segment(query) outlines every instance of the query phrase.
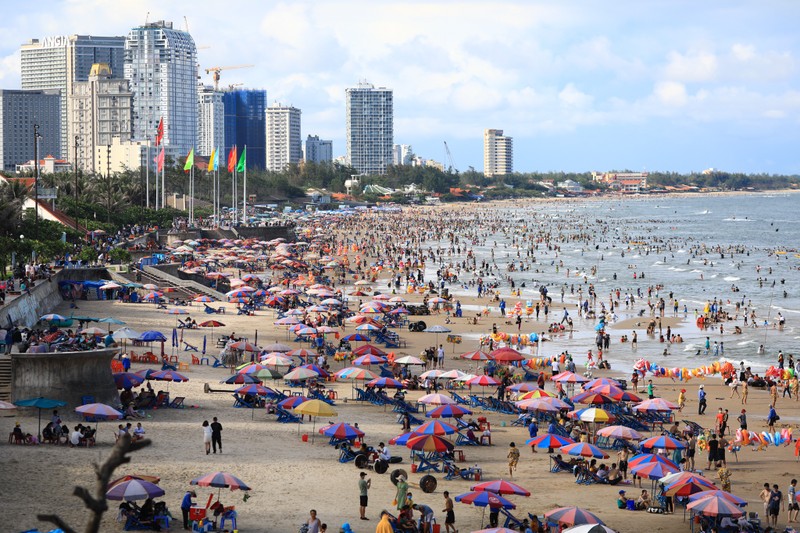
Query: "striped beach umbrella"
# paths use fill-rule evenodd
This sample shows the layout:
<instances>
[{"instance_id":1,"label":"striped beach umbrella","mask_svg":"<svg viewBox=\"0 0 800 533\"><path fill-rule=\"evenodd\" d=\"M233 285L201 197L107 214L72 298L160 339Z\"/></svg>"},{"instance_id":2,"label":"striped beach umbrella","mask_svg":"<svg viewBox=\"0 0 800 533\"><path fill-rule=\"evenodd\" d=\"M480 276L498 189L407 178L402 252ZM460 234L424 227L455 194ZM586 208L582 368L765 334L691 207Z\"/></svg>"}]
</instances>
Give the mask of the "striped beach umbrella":
<instances>
[{"instance_id":1,"label":"striped beach umbrella","mask_svg":"<svg viewBox=\"0 0 800 533\"><path fill-rule=\"evenodd\" d=\"M439 452L439 453L451 451L454 447L453 443L437 435L421 435L417 434L413 437L409 438L405 446L415 451L432 452Z\"/></svg>"},{"instance_id":2,"label":"striped beach umbrella","mask_svg":"<svg viewBox=\"0 0 800 533\"><path fill-rule=\"evenodd\" d=\"M607 395L598 393L593 390L589 390L577 394L571 398L573 403L579 403L589 405L605 405L614 403L616 401Z\"/></svg>"},{"instance_id":3,"label":"striped beach umbrella","mask_svg":"<svg viewBox=\"0 0 800 533\"><path fill-rule=\"evenodd\" d=\"M352 364L361 366L362 365L368 366L376 364L381 364L386 362L386 358L379 356L370 354L366 354L359 357L354 360Z\"/></svg>"},{"instance_id":4,"label":"striped beach umbrella","mask_svg":"<svg viewBox=\"0 0 800 533\"><path fill-rule=\"evenodd\" d=\"M107 491L106 498L110 500L133 501L159 497L164 495L165 491L154 483L140 479L130 479L115 484Z\"/></svg>"},{"instance_id":5,"label":"striped beach umbrella","mask_svg":"<svg viewBox=\"0 0 800 533\"><path fill-rule=\"evenodd\" d=\"M666 412L678 409L679 406L662 398L651 399L645 400L633 407L633 410L643 412Z\"/></svg>"},{"instance_id":6,"label":"striped beach umbrella","mask_svg":"<svg viewBox=\"0 0 800 533\"><path fill-rule=\"evenodd\" d=\"M661 462L666 464L672 467L677 469L678 467L674 462L667 458L663 456L658 454L646 453L642 453L633 456L628 462L629 468L631 468L639 464L649 462Z\"/></svg>"},{"instance_id":7,"label":"striped beach umbrella","mask_svg":"<svg viewBox=\"0 0 800 533\"><path fill-rule=\"evenodd\" d=\"M345 379L365 381L376 379L380 376L376 373L368 369L360 367L347 367L336 372L335 375L338 379Z\"/></svg>"},{"instance_id":8,"label":"striped beach umbrella","mask_svg":"<svg viewBox=\"0 0 800 533\"><path fill-rule=\"evenodd\" d=\"M500 381L490 376L486 375L480 375L466 381L466 384L471 386L475 385L482 386L496 386L500 384Z\"/></svg>"},{"instance_id":9,"label":"striped beach umbrella","mask_svg":"<svg viewBox=\"0 0 800 533\"><path fill-rule=\"evenodd\" d=\"M560 409L551 403L544 400L544 399L535 398L533 399L523 400L515 402L516 406L527 411L536 412L558 412Z\"/></svg>"},{"instance_id":10,"label":"striped beach umbrella","mask_svg":"<svg viewBox=\"0 0 800 533\"><path fill-rule=\"evenodd\" d=\"M566 371L559 374L552 376L551 379L553 381L565 383L584 383L590 380L585 377L570 371Z\"/></svg>"},{"instance_id":11,"label":"striped beach umbrella","mask_svg":"<svg viewBox=\"0 0 800 533\"><path fill-rule=\"evenodd\" d=\"M304 381L310 379L319 377L319 374L315 371L308 368L298 367L288 373L284 375L284 380L289 381Z\"/></svg>"},{"instance_id":12,"label":"striped beach umbrella","mask_svg":"<svg viewBox=\"0 0 800 533\"><path fill-rule=\"evenodd\" d=\"M237 384L242 385L247 384L262 383L261 378L253 374L237 373L232 375L223 381L221 382L228 384Z\"/></svg>"},{"instance_id":13,"label":"striped beach umbrella","mask_svg":"<svg viewBox=\"0 0 800 533\"><path fill-rule=\"evenodd\" d=\"M183 382L189 381L189 378L175 371L169 370L165 370L156 372L152 375L152 379L160 381Z\"/></svg>"},{"instance_id":14,"label":"striped beach umbrella","mask_svg":"<svg viewBox=\"0 0 800 533\"><path fill-rule=\"evenodd\" d=\"M462 353L459 357L466 360L479 361L483 361L492 359L492 356L490 354L480 350L473 351Z\"/></svg>"},{"instance_id":15,"label":"striped beach umbrella","mask_svg":"<svg viewBox=\"0 0 800 533\"><path fill-rule=\"evenodd\" d=\"M140 385L144 382L144 378L135 373L129 372L118 372L112 374L117 389L131 389Z\"/></svg>"},{"instance_id":16,"label":"striped beach umbrella","mask_svg":"<svg viewBox=\"0 0 800 533\"><path fill-rule=\"evenodd\" d=\"M401 382L393 378L379 377L367 383L367 387L388 388L393 388L400 389L405 387Z\"/></svg>"},{"instance_id":17,"label":"striped beach umbrella","mask_svg":"<svg viewBox=\"0 0 800 533\"><path fill-rule=\"evenodd\" d=\"M108 405L101 403L89 403L91 404L82 405L75 408L75 411L85 417L90 417L98 419L105 419L112 420L121 419L125 416L121 412Z\"/></svg>"},{"instance_id":18,"label":"striped beach umbrella","mask_svg":"<svg viewBox=\"0 0 800 533\"><path fill-rule=\"evenodd\" d=\"M589 381L583 385L584 390L588 390L596 387L602 385L609 385L620 388L620 383L616 380L609 378L596 378Z\"/></svg>"},{"instance_id":19,"label":"striped beach umbrella","mask_svg":"<svg viewBox=\"0 0 800 533\"><path fill-rule=\"evenodd\" d=\"M292 396L283 400L278 403L279 406L285 409L293 409L298 406L307 401L308 401L308 398L301 396Z\"/></svg>"},{"instance_id":20,"label":"striped beach umbrella","mask_svg":"<svg viewBox=\"0 0 800 533\"><path fill-rule=\"evenodd\" d=\"M228 488L231 490L242 490L247 491L251 488L238 478L226 472L214 472L194 479L190 481L190 485L195 485L207 487L224 488Z\"/></svg>"},{"instance_id":21,"label":"striped beach umbrella","mask_svg":"<svg viewBox=\"0 0 800 533\"><path fill-rule=\"evenodd\" d=\"M319 432L324 435L332 438L344 440L350 440L362 437L366 434L362 430L346 423L337 423L332 425L320 428Z\"/></svg>"},{"instance_id":22,"label":"striped beach umbrella","mask_svg":"<svg viewBox=\"0 0 800 533\"><path fill-rule=\"evenodd\" d=\"M245 395L245 394L261 396L272 396L277 394L274 390L263 386L259 384L247 384L235 390L236 393L240 395Z\"/></svg>"},{"instance_id":23,"label":"striped beach umbrella","mask_svg":"<svg viewBox=\"0 0 800 533\"><path fill-rule=\"evenodd\" d=\"M642 435L638 432L628 427L619 425L612 426L607 426L601 429L596 432L598 436L627 440L638 440L642 438Z\"/></svg>"},{"instance_id":24,"label":"striped beach umbrella","mask_svg":"<svg viewBox=\"0 0 800 533\"><path fill-rule=\"evenodd\" d=\"M653 479L660 479L666 475L676 472L678 470L665 463L654 462L642 463L630 468L631 472L642 478Z\"/></svg>"},{"instance_id":25,"label":"striped beach umbrella","mask_svg":"<svg viewBox=\"0 0 800 533\"><path fill-rule=\"evenodd\" d=\"M583 509L576 507L561 507L545 513L545 517L550 521L569 526L584 524L603 524L602 520L592 513Z\"/></svg>"},{"instance_id":26,"label":"striped beach umbrella","mask_svg":"<svg viewBox=\"0 0 800 533\"><path fill-rule=\"evenodd\" d=\"M555 434L546 433L525 441L525 445L529 446L533 446L537 448L550 449L554 449L575 443L574 439Z\"/></svg>"},{"instance_id":27,"label":"striped beach umbrella","mask_svg":"<svg viewBox=\"0 0 800 533\"><path fill-rule=\"evenodd\" d=\"M464 407L458 405L454 405L442 405L426 413L426 417L435 418L459 418L466 415L471 415L472 411Z\"/></svg>"},{"instance_id":28,"label":"striped beach umbrella","mask_svg":"<svg viewBox=\"0 0 800 533\"><path fill-rule=\"evenodd\" d=\"M432 420L422 424L413 431L420 435L450 435L458 432L458 428L444 422L437 420Z\"/></svg>"},{"instance_id":29,"label":"striped beach umbrella","mask_svg":"<svg viewBox=\"0 0 800 533\"><path fill-rule=\"evenodd\" d=\"M517 505L496 493L488 491L473 491L455 496L455 501L466 504L482 507L488 507L492 509L515 509Z\"/></svg>"},{"instance_id":30,"label":"striped beach umbrella","mask_svg":"<svg viewBox=\"0 0 800 533\"><path fill-rule=\"evenodd\" d=\"M688 504L687 509L691 510L696 514L720 518L725 517L737 518L742 516L746 513L742 509L728 499L720 495L714 495L698 499Z\"/></svg>"},{"instance_id":31,"label":"striped beach umbrella","mask_svg":"<svg viewBox=\"0 0 800 533\"><path fill-rule=\"evenodd\" d=\"M614 419L613 415L602 409L598 408L585 408L567 413L568 417L585 422L605 423L613 420Z\"/></svg>"},{"instance_id":32,"label":"striped beach umbrella","mask_svg":"<svg viewBox=\"0 0 800 533\"><path fill-rule=\"evenodd\" d=\"M603 450L591 444L584 442L577 442L575 443L562 446L560 452L570 455L585 457L606 458L610 457Z\"/></svg>"},{"instance_id":33,"label":"striped beach umbrella","mask_svg":"<svg viewBox=\"0 0 800 533\"><path fill-rule=\"evenodd\" d=\"M249 363L244 363L236 367L237 373L244 374L251 374L256 372L265 368L262 364L254 363L247 362Z\"/></svg>"},{"instance_id":34,"label":"striped beach umbrella","mask_svg":"<svg viewBox=\"0 0 800 533\"><path fill-rule=\"evenodd\" d=\"M241 351L252 352L257 352L261 350L258 346L249 342L245 341L238 341L230 344L230 348Z\"/></svg>"},{"instance_id":35,"label":"striped beach umbrella","mask_svg":"<svg viewBox=\"0 0 800 533\"><path fill-rule=\"evenodd\" d=\"M735 505L740 506L747 505L748 501L736 496L729 492L721 490L707 490L690 495L689 500L693 502L704 498L719 496L725 498Z\"/></svg>"},{"instance_id":36,"label":"striped beach umbrella","mask_svg":"<svg viewBox=\"0 0 800 533\"><path fill-rule=\"evenodd\" d=\"M420 403L430 405L445 405L456 404L457 402L449 396L437 393L433 393L422 396L417 402Z\"/></svg>"},{"instance_id":37,"label":"striped beach umbrella","mask_svg":"<svg viewBox=\"0 0 800 533\"><path fill-rule=\"evenodd\" d=\"M678 449L682 450L687 448L687 444L682 441L666 435L662 435L649 438L640 442L639 446L645 449L657 449L674 450Z\"/></svg>"},{"instance_id":38,"label":"striped beach umbrella","mask_svg":"<svg viewBox=\"0 0 800 533\"><path fill-rule=\"evenodd\" d=\"M505 363L524 360L526 358L519 352L509 347L505 347L493 351L489 354L495 359L493 360Z\"/></svg>"},{"instance_id":39,"label":"striped beach umbrella","mask_svg":"<svg viewBox=\"0 0 800 533\"><path fill-rule=\"evenodd\" d=\"M543 389L535 389L537 390L530 391L519 395L517 399L520 400L530 399L537 398L556 398L556 395L547 391Z\"/></svg>"},{"instance_id":40,"label":"striped beach umbrella","mask_svg":"<svg viewBox=\"0 0 800 533\"><path fill-rule=\"evenodd\" d=\"M530 491L514 483L500 479L501 480L483 482L473 486L469 489L472 491L484 491L497 494L529 496L531 495Z\"/></svg>"}]
</instances>

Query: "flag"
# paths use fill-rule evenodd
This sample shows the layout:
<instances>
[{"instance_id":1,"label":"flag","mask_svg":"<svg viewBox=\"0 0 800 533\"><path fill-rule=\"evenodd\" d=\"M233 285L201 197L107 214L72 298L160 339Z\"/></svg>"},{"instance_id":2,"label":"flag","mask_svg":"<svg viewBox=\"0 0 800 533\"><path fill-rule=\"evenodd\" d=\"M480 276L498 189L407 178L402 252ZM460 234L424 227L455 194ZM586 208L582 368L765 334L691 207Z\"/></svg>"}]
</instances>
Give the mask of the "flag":
<instances>
[{"instance_id":1,"label":"flag","mask_svg":"<svg viewBox=\"0 0 800 533\"><path fill-rule=\"evenodd\" d=\"M157 172L161 172L162 171L164 167L164 163L165 155L164 148L162 147L160 152L159 153L153 160L154 162L157 166Z\"/></svg>"},{"instance_id":2,"label":"flag","mask_svg":"<svg viewBox=\"0 0 800 533\"><path fill-rule=\"evenodd\" d=\"M219 159L220 151L218 148L214 156L213 166L212 170L216 172L219 168Z\"/></svg>"},{"instance_id":3,"label":"flag","mask_svg":"<svg viewBox=\"0 0 800 533\"><path fill-rule=\"evenodd\" d=\"M245 171L246 161L246 145L243 149L241 156L239 159L236 169L239 172L243 172Z\"/></svg>"},{"instance_id":4,"label":"flag","mask_svg":"<svg viewBox=\"0 0 800 533\"><path fill-rule=\"evenodd\" d=\"M229 153L227 165L229 173L233 173L236 168L237 154L237 149L235 145Z\"/></svg>"},{"instance_id":5,"label":"flag","mask_svg":"<svg viewBox=\"0 0 800 533\"><path fill-rule=\"evenodd\" d=\"M207 170L210 172L214 170L214 163L216 151L212 147L212 151L210 157L209 156L208 166Z\"/></svg>"},{"instance_id":6,"label":"flag","mask_svg":"<svg viewBox=\"0 0 800 533\"><path fill-rule=\"evenodd\" d=\"M159 122L157 129L156 142L156 146L160 145L163 139L164 131L163 117L162 117Z\"/></svg>"},{"instance_id":7,"label":"flag","mask_svg":"<svg viewBox=\"0 0 800 533\"><path fill-rule=\"evenodd\" d=\"M194 164L194 149L192 148L189 153L186 160L185 164L184 169L185 172L189 172Z\"/></svg>"}]
</instances>

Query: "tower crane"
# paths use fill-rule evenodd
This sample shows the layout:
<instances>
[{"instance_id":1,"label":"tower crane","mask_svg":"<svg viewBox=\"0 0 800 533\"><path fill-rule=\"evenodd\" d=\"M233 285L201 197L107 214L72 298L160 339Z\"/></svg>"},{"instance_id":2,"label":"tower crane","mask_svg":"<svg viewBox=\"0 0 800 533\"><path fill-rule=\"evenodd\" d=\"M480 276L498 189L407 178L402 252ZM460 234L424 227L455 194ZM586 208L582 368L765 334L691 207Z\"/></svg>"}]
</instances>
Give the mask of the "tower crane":
<instances>
[{"instance_id":1,"label":"tower crane","mask_svg":"<svg viewBox=\"0 0 800 533\"><path fill-rule=\"evenodd\" d=\"M205 69L206 74L210 74L213 73L214 89L218 90L220 78L220 72L223 70L228 70L254 67L256 65L248 64L243 65L227 66L221 66L210 67Z\"/></svg>"},{"instance_id":2,"label":"tower crane","mask_svg":"<svg viewBox=\"0 0 800 533\"><path fill-rule=\"evenodd\" d=\"M458 171L453 158L447 143L448 142L444 141L444 146L445 148L448 167L448 171L454 171L458 175Z\"/></svg>"}]
</instances>

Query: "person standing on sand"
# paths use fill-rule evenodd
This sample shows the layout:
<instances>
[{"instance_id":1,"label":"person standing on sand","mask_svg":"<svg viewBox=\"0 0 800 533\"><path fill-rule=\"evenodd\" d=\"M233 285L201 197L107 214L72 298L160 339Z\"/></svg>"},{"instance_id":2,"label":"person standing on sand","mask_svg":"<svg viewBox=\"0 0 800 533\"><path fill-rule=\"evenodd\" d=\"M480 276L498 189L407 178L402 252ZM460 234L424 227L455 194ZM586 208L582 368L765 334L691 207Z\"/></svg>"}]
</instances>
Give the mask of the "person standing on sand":
<instances>
[{"instance_id":1,"label":"person standing on sand","mask_svg":"<svg viewBox=\"0 0 800 533\"><path fill-rule=\"evenodd\" d=\"M217 417L213 417L213 421L210 426L212 433L211 437L212 439L212 443L213 453L216 454L217 452L217 447L219 447L219 453L222 454L221 434L223 427L218 421Z\"/></svg>"},{"instance_id":2,"label":"person standing on sand","mask_svg":"<svg viewBox=\"0 0 800 533\"><path fill-rule=\"evenodd\" d=\"M686 394L686 389L681 389L679 394L677 403L678 405L678 411L681 412L685 406L686 401L685 392Z\"/></svg>"},{"instance_id":3,"label":"person standing on sand","mask_svg":"<svg viewBox=\"0 0 800 533\"><path fill-rule=\"evenodd\" d=\"M194 506L194 502L192 500L193 497L197 497L196 493L190 490L186 492L182 500L181 504L181 508L184 526L184 530L190 530L189 519L189 515L191 507Z\"/></svg>"},{"instance_id":4,"label":"person standing on sand","mask_svg":"<svg viewBox=\"0 0 800 533\"><path fill-rule=\"evenodd\" d=\"M742 405L746 405L749 388L748 383L745 379L744 381L740 382L742 383L741 402Z\"/></svg>"},{"instance_id":5,"label":"person standing on sand","mask_svg":"<svg viewBox=\"0 0 800 533\"><path fill-rule=\"evenodd\" d=\"M701 384L698 390L698 398L699 402L698 409L698 415L703 415L705 411L707 406L706 393L704 389L704 385Z\"/></svg>"},{"instance_id":6,"label":"person standing on sand","mask_svg":"<svg viewBox=\"0 0 800 533\"><path fill-rule=\"evenodd\" d=\"M321 522L319 518L317 518L317 512L313 508L310 512L310 516L307 522L308 530L307 528L307 533L320 533Z\"/></svg>"},{"instance_id":7,"label":"person standing on sand","mask_svg":"<svg viewBox=\"0 0 800 533\"><path fill-rule=\"evenodd\" d=\"M368 505L368 491L371 486L371 479L366 479L367 473L362 471L359 476L358 486L359 488L360 508L359 506L360 518L362 520L369 520L369 518L365 516L366 509Z\"/></svg>"},{"instance_id":8,"label":"person standing on sand","mask_svg":"<svg viewBox=\"0 0 800 533\"><path fill-rule=\"evenodd\" d=\"M509 476L513 478L513 471L516 470L520 455L519 449L516 447L514 442L510 442L509 449L507 456L508 460L509 472Z\"/></svg>"},{"instance_id":9,"label":"person standing on sand","mask_svg":"<svg viewBox=\"0 0 800 533\"><path fill-rule=\"evenodd\" d=\"M210 454L211 445L212 439L212 431L208 421L206 420L202 423L203 431L203 439L206 455Z\"/></svg>"},{"instance_id":10,"label":"person standing on sand","mask_svg":"<svg viewBox=\"0 0 800 533\"><path fill-rule=\"evenodd\" d=\"M408 487L405 476L401 475L397 477L395 501L395 505L398 510L402 510L406 503Z\"/></svg>"},{"instance_id":11,"label":"person standing on sand","mask_svg":"<svg viewBox=\"0 0 800 533\"><path fill-rule=\"evenodd\" d=\"M638 344L638 339L637 332L634 330L632 333L631 343L631 347L634 352L637 348Z\"/></svg>"},{"instance_id":12,"label":"person standing on sand","mask_svg":"<svg viewBox=\"0 0 800 533\"><path fill-rule=\"evenodd\" d=\"M455 527L455 520L453 500L450 497L448 491L444 491L443 495L445 500L445 507L442 512L444 512L446 516L445 521L446 533L451 533L449 532L457 533L457 529Z\"/></svg>"}]
</instances>

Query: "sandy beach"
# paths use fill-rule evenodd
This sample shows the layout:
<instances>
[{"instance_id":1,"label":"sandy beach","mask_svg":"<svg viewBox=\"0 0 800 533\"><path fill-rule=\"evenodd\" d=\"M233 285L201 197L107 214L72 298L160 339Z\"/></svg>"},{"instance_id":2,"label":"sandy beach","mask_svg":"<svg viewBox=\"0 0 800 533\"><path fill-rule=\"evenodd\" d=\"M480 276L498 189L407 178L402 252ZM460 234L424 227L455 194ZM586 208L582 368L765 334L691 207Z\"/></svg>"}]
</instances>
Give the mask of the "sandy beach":
<instances>
[{"instance_id":1,"label":"sandy beach","mask_svg":"<svg viewBox=\"0 0 800 533\"><path fill-rule=\"evenodd\" d=\"M293 533L307 518L312 507L332 532L349 522L356 533L373 532L382 508L391 509L395 492L389 476L369 472L372 484L366 522L358 519L358 469L351 463L338 463L338 454L319 433L306 443L302 435L312 435L311 424L282 424L263 410L234 408L231 393L204 393L204 387L231 391L236 387L219 383L232 374L230 369L191 364L191 351L176 350L181 362L189 364L187 383L154 383L154 387L185 398L186 408L149 410L142 422L153 445L134 455L130 464L119 468L117 475L143 474L160 476L167 504L175 518L180 516L180 501L191 479L215 471L228 471L253 487L246 502L242 492L221 491L221 502L237 506L239 531ZM511 441L524 449L513 480L532 492L529 498L510 496L518 508L511 513L522 519L530 512L539 515L556 507L578 505L600 516L609 527L621 532L637 531L682 532L691 528L679 506L673 516L617 510L617 486L576 484L572 474L549 472L549 455L524 448L528 429L510 426L515 416L477 410L474 417L486 416L491 424L493 446L465 447L466 466L480 465L484 480L508 479L507 454ZM0 482L6 489L0 515L0 530L50 529L36 520L36 513L57 513L80 531L85 520L81 502L71 494L73 485L94 487L92 465L105 459L113 444L117 421L100 422L97 446L89 449L60 446L4 446L0 459ZM751 430L765 431L769 399L767 391L752 388L745 407L717 375L685 382L654 377L655 395L676 402L681 388L686 388L687 407L675 418L694 421L713 430L717 408L728 409L734 433L738 413L746 407ZM764 482L777 483L783 492L799 470L793 444L757 451L743 446L737 457L728 454L733 493L751 502L746 510L765 515L758 495ZM449 318L444 313L420 317L428 326L445 325L464 340L456 345L445 343L446 334L438 336L446 351L446 368L483 372L476 364L459 358L458 354L479 348L478 339L496 328L509 334L517 331L513 319L501 317L496 303L461 293L458 297L465 311L463 318ZM200 348L206 335L209 354L217 354L217 336L233 332L261 345L278 340L297 348L284 329L274 326L275 312L265 308L253 316L237 315L235 304L213 304L226 307L227 314L212 317L224 322L225 328L181 330L185 341ZM622 319L608 329L614 338L607 357L630 364L614 364L610 371L594 371L594 375L629 379L633 362L643 357L660 363L664 345L644 332L650 316ZM358 423L371 447L401 434L396 414L379 406L353 401L351 382L327 384L336 392L338 417L316 421L317 428L329 421ZM137 331L156 329L168 334L178 322L152 304L92 301L80 302L80 314L117 317ZM546 335L537 357L559 356L562 339L585 339L585 346L573 355L581 372L593 340L597 320L578 317L573 304L568 304L575 330ZM462 480L445 481L440 473L435 493L425 494L415 486L422 474L410 474L414 500L434 508L438 523L443 526L444 489L454 496L467 491L473 482ZM201 422L216 416L223 425L223 454L204 454ZM394 353L416 355L437 342L434 333L397 331L407 345ZM481 530L483 509L456 503L456 524L460 532ZM797 436L800 413L796 399L780 398L777 407L781 427L791 427ZM15 417L0 418L0 427L9 432L17 419L25 431L36 431L36 411L20 410ZM554 300L549 321L526 318L522 331L547 331L548 323L561 320L563 305ZM661 325L677 331L696 329L693 316L664 317ZM122 524L115 522L117 502L112 502L101 531L121 531ZM697 415L697 389L702 383L708 394L708 408L704 416ZM402 468L411 471L408 449L393 445L392 453L403 458ZM638 330L638 347L618 343L619 336ZM696 467L716 481L716 471L707 471L705 458L699 451ZM200 323L210 317L195 303L190 316ZM74 412L64 409L60 415L71 427L80 420ZM507 285L499 289L511 308L523 298L510 298ZM213 491L199 487L197 501L204 504ZM52 312L70 315L67 301ZM161 366L133 363L132 371ZM264 384L280 390L289 389L280 381ZM413 402L424 393L412 390L406 398ZM640 489L627 485L628 496L637 496ZM489 314L471 322L488 304ZM421 303L422 295L410 295L410 303ZM777 524L786 525L786 512L782 512ZM331 361L333 371L346 364ZM555 383L548 381L545 389L553 391ZM342 333L354 333L352 323ZM494 388L474 393L493 394ZM178 520L171 529L181 529ZM642 390L649 376L639 384ZM616 455L604 462L616 462Z\"/></svg>"}]
</instances>

